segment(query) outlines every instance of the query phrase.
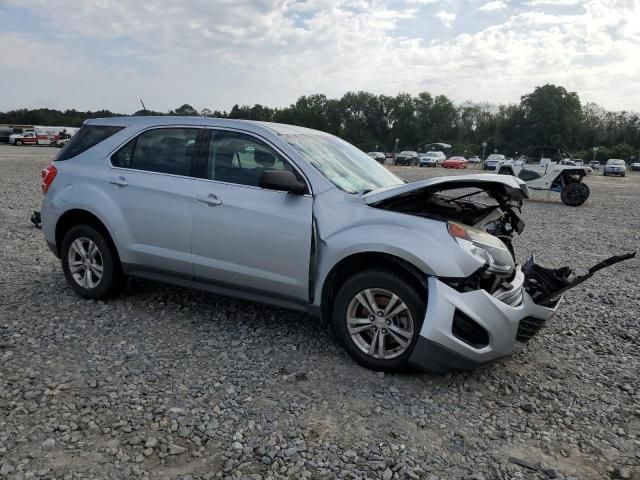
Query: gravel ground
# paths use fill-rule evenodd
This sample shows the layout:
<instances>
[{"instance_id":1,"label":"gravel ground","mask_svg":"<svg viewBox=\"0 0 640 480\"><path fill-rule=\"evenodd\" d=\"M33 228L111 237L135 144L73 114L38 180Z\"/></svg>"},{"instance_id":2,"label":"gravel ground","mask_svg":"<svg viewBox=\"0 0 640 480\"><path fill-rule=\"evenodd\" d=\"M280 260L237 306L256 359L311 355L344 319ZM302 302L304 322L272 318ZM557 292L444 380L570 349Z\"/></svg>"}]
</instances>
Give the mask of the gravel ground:
<instances>
[{"instance_id":1,"label":"gravel ground","mask_svg":"<svg viewBox=\"0 0 640 480\"><path fill-rule=\"evenodd\" d=\"M397 478L455 479L640 478L640 339L639 261L634 260L603 272L595 279L568 294L555 320L522 351L478 371L437 376L428 374L381 375L358 367L335 343L330 329L306 315L133 279L122 296L109 302L86 301L74 295L66 284L59 264L27 218L40 205L39 173L56 151L47 147L1 147L0 152L0 333L0 479L112 479L137 478L168 479L232 478L262 479ZM635 249L640 245L640 175L630 174L625 178L588 177L593 195L582 208L562 206L556 193L548 202L542 193L524 207L525 236L516 242L521 261L534 252L539 261L557 267L568 263L583 268L609 255ZM399 168L398 173L410 180L447 172L440 169Z\"/></svg>"}]
</instances>

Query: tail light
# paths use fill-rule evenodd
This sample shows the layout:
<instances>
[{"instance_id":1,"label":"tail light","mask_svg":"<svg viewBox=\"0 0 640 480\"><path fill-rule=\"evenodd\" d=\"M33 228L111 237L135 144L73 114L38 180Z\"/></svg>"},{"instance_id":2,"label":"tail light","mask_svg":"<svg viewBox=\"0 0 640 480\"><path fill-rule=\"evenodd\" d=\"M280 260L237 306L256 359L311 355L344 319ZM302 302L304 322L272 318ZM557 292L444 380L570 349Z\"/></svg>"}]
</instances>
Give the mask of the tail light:
<instances>
[{"instance_id":1,"label":"tail light","mask_svg":"<svg viewBox=\"0 0 640 480\"><path fill-rule=\"evenodd\" d=\"M41 173L42 181L41 186L43 194L46 194L51 185L56 177L57 171L56 167L52 163L50 165L43 169Z\"/></svg>"}]
</instances>

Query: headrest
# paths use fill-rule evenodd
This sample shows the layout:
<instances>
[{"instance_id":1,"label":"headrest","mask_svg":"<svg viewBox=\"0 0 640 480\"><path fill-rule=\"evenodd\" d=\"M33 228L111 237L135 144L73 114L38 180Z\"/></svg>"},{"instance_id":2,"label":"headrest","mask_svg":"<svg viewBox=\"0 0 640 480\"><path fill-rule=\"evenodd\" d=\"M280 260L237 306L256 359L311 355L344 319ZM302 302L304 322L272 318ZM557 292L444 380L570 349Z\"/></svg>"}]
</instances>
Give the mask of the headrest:
<instances>
[{"instance_id":1,"label":"headrest","mask_svg":"<svg viewBox=\"0 0 640 480\"><path fill-rule=\"evenodd\" d=\"M269 152L262 150L255 149L254 154L254 159L257 164L264 168L272 168L275 163L275 157Z\"/></svg>"}]
</instances>

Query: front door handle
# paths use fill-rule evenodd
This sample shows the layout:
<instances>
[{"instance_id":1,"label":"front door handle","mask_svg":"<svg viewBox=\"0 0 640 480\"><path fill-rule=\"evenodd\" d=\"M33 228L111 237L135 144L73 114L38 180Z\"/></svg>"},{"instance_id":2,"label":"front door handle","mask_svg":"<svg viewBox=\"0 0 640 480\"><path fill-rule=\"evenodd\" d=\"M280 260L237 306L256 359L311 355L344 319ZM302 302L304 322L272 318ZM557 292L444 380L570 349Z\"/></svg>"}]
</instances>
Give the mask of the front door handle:
<instances>
[{"instance_id":1,"label":"front door handle","mask_svg":"<svg viewBox=\"0 0 640 480\"><path fill-rule=\"evenodd\" d=\"M197 195L195 199L199 201L208 205L213 206L221 205L222 201L214 194L211 193L207 195Z\"/></svg>"},{"instance_id":2,"label":"front door handle","mask_svg":"<svg viewBox=\"0 0 640 480\"><path fill-rule=\"evenodd\" d=\"M109 178L109 183L119 186L123 187L128 185L128 183L125 178L126 177L120 176L116 177L113 177Z\"/></svg>"}]
</instances>

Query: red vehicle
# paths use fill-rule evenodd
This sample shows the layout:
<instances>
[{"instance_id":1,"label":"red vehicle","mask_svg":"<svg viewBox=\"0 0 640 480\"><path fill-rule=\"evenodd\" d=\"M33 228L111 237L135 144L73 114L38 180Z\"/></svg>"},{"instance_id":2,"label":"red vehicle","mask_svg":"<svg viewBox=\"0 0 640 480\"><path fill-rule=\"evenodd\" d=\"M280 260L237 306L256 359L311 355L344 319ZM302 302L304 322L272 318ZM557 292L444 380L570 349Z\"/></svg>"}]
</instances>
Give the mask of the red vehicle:
<instances>
[{"instance_id":1,"label":"red vehicle","mask_svg":"<svg viewBox=\"0 0 640 480\"><path fill-rule=\"evenodd\" d=\"M447 168L467 168L469 163L465 157L461 156L453 156L443 162L442 167Z\"/></svg>"},{"instance_id":2,"label":"red vehicle","mask_svg":"<svg viewBox=\"0 0 640 480\"><path fill-rule=\"evenodd\" d=\"M9 136L9 143L17 146L24 145L54 145L60 140L64 138L69 138L79 129L72 127L61 127L39 126L34 126L32 130L17 134L13 134Z\"/></svg>"}]
</instances>

